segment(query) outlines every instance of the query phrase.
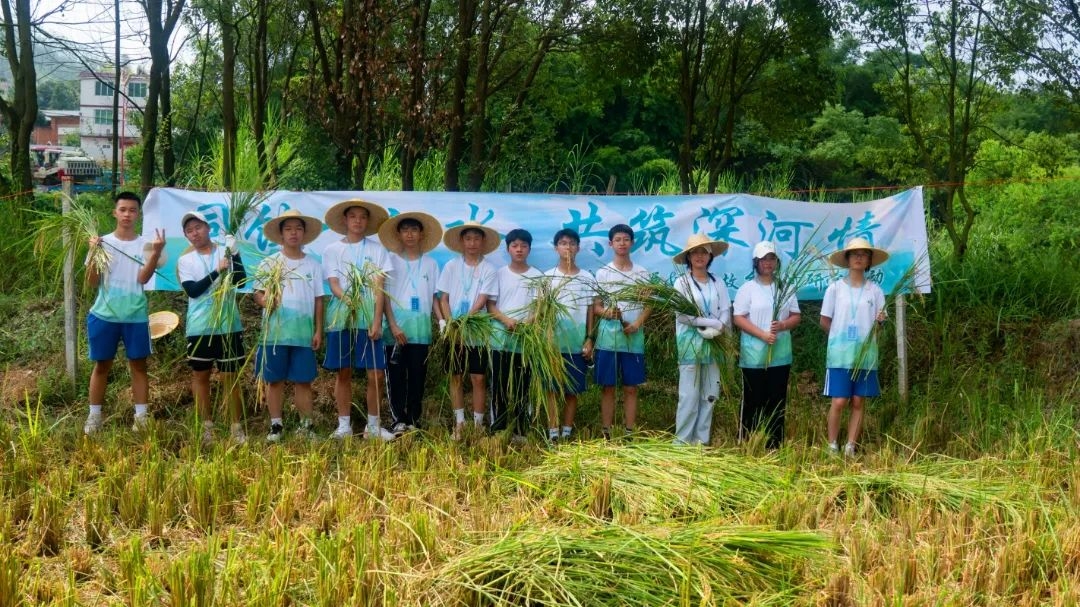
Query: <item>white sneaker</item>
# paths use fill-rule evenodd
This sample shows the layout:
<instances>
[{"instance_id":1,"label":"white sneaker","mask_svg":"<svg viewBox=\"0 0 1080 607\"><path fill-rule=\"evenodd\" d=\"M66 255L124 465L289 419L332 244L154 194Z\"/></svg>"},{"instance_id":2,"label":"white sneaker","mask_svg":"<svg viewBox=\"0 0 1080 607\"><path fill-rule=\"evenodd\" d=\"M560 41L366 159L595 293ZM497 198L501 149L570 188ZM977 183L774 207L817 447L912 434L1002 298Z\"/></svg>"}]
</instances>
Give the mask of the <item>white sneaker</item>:
<instances>
[{"instance_id":1,"label":"white sneaker","mask_svg":"<svg viewBox=\"0 0 1080 607\"><path fill-rule=\"evenodd\" d=\"M149 414L135 414L133 423L132 431L137 432L145 431L149 429L151 418Z\"/></svg>"},{"instance_id":2,"label":"white sneaker","mask_svg":"<svg viewBox=\"0 0 1080 607\"><path fill-rule=\"evenodd\" d=\"M364 438L367 440L381 440L387 442L393 441L397 436L388 430L380 426L376 429L370 427L364 431Z\"/></svg>"},{"instance_id":3,"label":"white sneaker","mask_svg":"<svg viewBox=\"0 0 1080 607\"><path fill-rule=\"evenodd\" d=\"M343 427L339 426L330 436L331 439L340 440L346 440L352 438L353 434L351 427Z\"/></svg>"},{"instance_id":4,"label":"white sneaker","mask_svg":"<svg viewBox=\"0 0 1080 607\"><path fill-rule=\"evenodd\" d=\"M408 425L402 422L398 422L391 427L389 431L396 436L399 436L413 429Z\"/></svg>"},{"instance_id":5,"label":"white sneaker","mask_svg":"<svg viewBox=\"0 0 1080 607\"><path fill-rule=\"evenodd\" d=\"M834 442L835 443L829 443L828 448L830 454L835 455L839 453L839 449L838 444Z\"/></svg>"},{"instance_id":6,"label":"white sneaker","mask_svg":"<svg viewBox=\"0 0 1080 607\"><path fill-rule=\"evenodd\" d=\"M855 457L855 445L852 443L847 443L844 449L844 453L845 457Z\"/></svg>"},{"instance_id":7,"label":"white sneaker","mask_svg":"<svg viewBox=\"0 0 1080 607\"><path fill-rule=\"evenodd\" d=\"M237 422L230 425L230 435L233 442L237 444L242 444L246 442L247 438L243 424Z\"/></svg>"},{"instance_id":8,"label":"white sneaker","mask_svg":"<svg viewBox=\"0 0 1080 607\"><path fill-rule=\"evenodd\" d=\"M214 427L212 423L206 422L203 426L201 441L204 447L208 447L212 446L215 440L214 433Z\"/></svg>"},{"instance_id":9,"label":"white sneaker","mask_svg":"<svg viewBox=\"0 0 1080 607\"><path fill-rule=\"evenodd\" d=\"M103 424L103 414L99 413L90 413L87 418L84 424L84 434L88 436L93 434L99 431Z\"/></svg>"}]
</instances>

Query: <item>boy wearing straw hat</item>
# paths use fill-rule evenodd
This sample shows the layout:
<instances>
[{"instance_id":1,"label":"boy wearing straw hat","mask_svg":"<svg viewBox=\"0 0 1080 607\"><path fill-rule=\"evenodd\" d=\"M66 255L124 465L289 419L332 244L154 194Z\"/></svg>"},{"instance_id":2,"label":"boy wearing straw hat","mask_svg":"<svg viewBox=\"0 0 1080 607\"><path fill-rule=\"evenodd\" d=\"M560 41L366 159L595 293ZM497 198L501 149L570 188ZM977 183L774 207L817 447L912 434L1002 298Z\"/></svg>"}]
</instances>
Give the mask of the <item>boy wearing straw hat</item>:
<instances>
[{"instance_id":1,"label":"boy wearing straw hat","mask_svg":"<svg viewBox=\"0 0 1080 607\"><path fill-rule=\"evenodd\" d=\"M84 434L91 435L98 431L104 420L102 409L109 375L119 343L123 342L132 378L132 392L135 412L133 430L144 430L149 424L148 402L149 390L146 358L152 353L148 321L148 306L143 287L164 263L165 231L156 229L154 240L150 241L137 234L135 228L141 208L141 199L132 192L120 192L115 199L113 215L116 220L115 231L105 236L90 238L90 248L102 247L108 255L108 270L101 275L94 264L87 264L87 281L99 290L87 318L87 329L90 357L94 364L89 383L89 413L84 425Z\"/></svg>"},{"instance_id":2,"label":"boy wearing straw hat","mask_svg":"<svg viewBox=\"0 0 1080 607\"><path fill-rule=\"evenodd\" d=\"M848 275L831 284L826 290L822 304L820 325L828 334L826 373L824 395L832 398L828 418L829 451L839 452L840 414L850 401L852 406L844 454L853 457L861 428L865 399L880 395L877 375L878 353L874 324L886 321L885 298L882 289L864 275L870 268L887 260L890 254L877 248L864 238L856 237L849 241L843 249L830 255L829 260L833 265L848 269Z\"/></svg>"},{"instance_id":3,"label":"boy wearing straw hat","mask_svg":"<svg viewBox=\"0 0 1080 607\"><path fill-rule=\"evenodd\" d=\"M544 274L552 280L552 288L561 305L565 306L567 317L560 318L556 334L566 367L570 385L555 387L548 395L548 441L569 440L572 434L579 395L586 390L586 360L593 356L593 309L592 302L595 292L592 286L594 278L591 273L577 266L576 257L580 249L580 235L572 229L561 229L554 235L553 244L559 259L558 265ZM560 429L556 402L556 393L562 393L564 400L562 425Z\"/></svg>"},{"instance_id":4,"label":"boy wearing straw hat","mask_svg":"<svg viewBox=\"0 0 1080 607\"><path fill-rule=\"evenodd\" d=\"M443 319L454 319L484 311L489 298L498 295L495 267L483 258L499 247L499 235L494 229L469 220L444 232L443 241L445 247L461 255L452 259L444 266L437 283L437 289L440 293L439 303ZM463 353L452 352L447 362L450 375L450 396L455 418L453 438L460 439L464 430L465 418L462 380L465 374L469 375L472 388L471 400L474 425L479 428L483 425L487 394L485 382L488 363L483 351L489 344L467 344ZM440 320L440 332L447 326Z\"/></svg>"},{"instance_id":5,"label":"boy wearing straw hat","mask_svg":"<svg viewBox=\"0 0 1080 607\"><path fill-rule=\"evenodd\" d=\"M613 260L597 271L596 278L600 295L594 301L594 314L600 319L595 354L596 382L602 386L601 399L601 420L604 437L610 439L616 399L615 388L620 379L622 383L625 431L628 435L632 433L636 422L638 386L645 382L644 335L642 328L651 311L627 302L617 301L603 294L610 294L637 281L648 280L650 272L630 259L630 252L634 243L634 230L625 224L619 224L609 229L609 244L613 253Z\"/></svg>"},{"instance_id":6,"label":"boy wearing straw hat","mask_svg":"<svg viewBox=\"0 0 1080 607\"><path fill-rule=\"evenodd\" d=\"M267 384L266 399L271 419L267 442L279 442L283 436L283 414L285 381L293 382L294 403L301 416L299 435L311 437L313 401L311 382L318 376L315 352L322 345L323 313L323 278L321 266L303 251L302 246L317 240L323 224L316 218L304 215L291 208L263 225L264 237L282 246L279 252L267 257L260 263L255 276L254 299L263 309L262 334L256 353L256 368L259 378Z\"/></svg>"},{"instance_id":7,"label":"boy wearing straw hat","mask_svg":"<svg viewBox=\"0 0 1080 607\"><path fill-rule=\"evenodd\" d=\"M422 408L427 372L427 358L432 338L432 315L442 322L441 312L437 306L436 287L440 269L434 257L424 255L437 246L442 236L442 228L437 219L428 214L420 212L408 212L395 216L384 223L379 231L379 240L389 249L392 269L387 278L386 289L384 341L386 345L388 396L393 422L390 432L397 434L419 427L422 422Z\"/></svg>"},{"instance_id":8,"label":"boy wearing straw hat","mask_svg":"<svg viewBox=\"0 0 1080 607\"><path fill-rule=\"evenodd\" d=\"M323 366L336 372L334 395L338 416L338 426L331 436L337 440L352 437L351 417L352 375L354 369L365 369L367 378L365 395L367 418L364 436L369 439L393 440L395 436L380 425L380 387L386 365L382 340L385 277L393 270L386 249L378 242L367 237L375 234L388 217L387 211L379 205L361 200L346 200L331 207L325 215L326 225L343 237L328 246L323 253L323 271L332 295L327 308L327 348Z\"/></svg>"},{"instance_id":9,"label":"boy wearing straw hat","mask_svg":"<svg viewBox=\"0 0 1080 607\"><path fill-rule=\"evenodd\" d=\"M676 443L708 445L710 440L713 410L720 395L720 371L712 349L716 347L711 341L730 325L731 304L726 285L710 273L709 268L715 257L723 254L730 246L725 242L712 240L702 233L689 236L686 247L673 257L674 265L686 265L686 272L675 280L675 289L697 306L698 316L676 314L675 332L679 367L679 396L676 414Z\"/></svg>"},{"instance_id":10,"label":"boy wearing straw hat","mask_svg":"<svg viewBox=\"0 0 1080 607\"><path fill-rule=\"evenodd\" d=\"M188 297L186 328L188 363L192 371L191 387L197 412L203 423L203 443L208 444L213 441L213 421L210 382L211 371L216 364L223 385L229 418L231 435L236 442L243 442L246 438L241 419L240 387L237 376L245 357L240 316L236 300L236 288L246 280L245 269L233 235L226 235L224 248L210 241L210 227L205 215L193 210L182 217L182 230L192 248L177 260L177 273L182 287Z\"/></svg>"},{"instance_id":11,"label":"boy wearing straw hat","mask_svg":"<svg viewBox=\"0 0 1080 607\"><path fill-rule=\"evenodd\" d=\"M513 229L505 237L506 248L511 260L510 264L498 270L496 274L497 294L487 302L489 312L495 320L495 332L492 379L493 388L492 401L492 431L497 432L506 429L511 406L515 415L514 442L521 443L525 441L531 414L528 399L528 389L532 378L523 361L520 342L515 337L514 332L518 325L527 319L529 303L536 297L531 281L541 277L543 273L528 264L528 256L531 251L532 235L525 229Z\"/></svg>"}]
</instances>

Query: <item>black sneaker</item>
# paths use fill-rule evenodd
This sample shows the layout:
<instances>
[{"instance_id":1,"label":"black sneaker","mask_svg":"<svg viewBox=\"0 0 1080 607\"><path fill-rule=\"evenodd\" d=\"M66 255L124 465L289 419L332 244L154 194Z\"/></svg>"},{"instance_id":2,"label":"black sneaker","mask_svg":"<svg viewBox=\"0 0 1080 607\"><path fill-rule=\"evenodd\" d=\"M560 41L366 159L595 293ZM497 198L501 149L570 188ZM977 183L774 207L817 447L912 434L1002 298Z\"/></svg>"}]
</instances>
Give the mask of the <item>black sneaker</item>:
<instances>
[{"instance_id":1,"label":"black sneaker","mask_svg":"<svg viewBox=\"0 0 1080 607\"><path fill-rule=\"evenodd\" d=\"M282 424L275 423L271 425L270 431L266 438L267 442L275 443L281 441L283 434L283 428Z\"/></svg>"}]
</instances>

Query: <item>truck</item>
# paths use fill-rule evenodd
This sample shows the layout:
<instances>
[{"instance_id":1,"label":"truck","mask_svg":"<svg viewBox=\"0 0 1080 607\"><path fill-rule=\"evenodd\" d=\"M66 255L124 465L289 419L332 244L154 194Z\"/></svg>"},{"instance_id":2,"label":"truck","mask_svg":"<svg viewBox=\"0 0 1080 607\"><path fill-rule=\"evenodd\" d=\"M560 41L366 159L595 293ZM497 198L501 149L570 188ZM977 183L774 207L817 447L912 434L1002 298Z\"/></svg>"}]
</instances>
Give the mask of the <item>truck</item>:
<instances>
[{"instance_id":1,"label":"truck","mask_svg":"<svg viewBox=\"0 0 1080 607\"><path fill-rule=\"evenodd\" d=\"M98 162L88 156L79 149L63 146L32 145L31 151L37 167L33 174L35 184L40 190L49 191L59 189L65 176L71 176L76 191L104 191L112 188L111 180L104 173Z\"/></svg>"}]
</instances>

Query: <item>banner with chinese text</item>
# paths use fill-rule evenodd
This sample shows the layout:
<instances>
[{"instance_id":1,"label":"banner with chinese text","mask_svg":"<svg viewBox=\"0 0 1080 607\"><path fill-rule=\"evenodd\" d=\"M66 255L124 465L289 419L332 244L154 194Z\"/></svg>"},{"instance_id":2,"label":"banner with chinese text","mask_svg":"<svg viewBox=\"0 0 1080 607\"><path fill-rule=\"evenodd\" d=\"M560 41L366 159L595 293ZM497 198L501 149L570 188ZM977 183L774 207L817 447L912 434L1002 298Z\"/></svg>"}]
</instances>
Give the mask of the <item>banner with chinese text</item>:
<instances>
[{"instance_id":1,"label":"banner with chinese text","mask_svg":"<svg viewBox=\"0 0 1080 607\"><path fill-rule=\"evenodd\" d=\"M918 266L914 282L923 293L931 290L922 187L870 202L842 204L798 202L743 194L717 195L627 196L428 192L271 192L237 235L247 267L252 268L263 257L279 250L262 235L262 224L286 210L295 209L321 219L329 207L342 200L360 198L381 204L393 215L408 211L424 211L436 217L448 228L469 220L488 225L504 235L513 228L527 228L534 238L529 263L545 271L557 263L552 241L553 234L564 227L577 230L582 238L578 265L593 272L611 259L607 230L620 222L632 226L636 236L631 258L663 277L672 277L684 269L675 267L670 258L682 250L689 236L698 232L731 244L729 250L711 265L712 274L723 278L731 293L752 276L751 249L759 240L772 240L784 264L808 245L825 256L841 248L849 239L860 235L891 254L889 261L869 273L889 293L914 264ZM151 191L144 205L143 234L153 234L155 229L166 230L168 262L147 288L177 291L175 260L188 245L179 223L184 213L194 210L204 213L211 225L211 237L220 242L228 215L228 194L157 188ZM843 274L823 265L814 274L814 280L798 294L802 300L820 300L828 283ZM324 247L341 236L327 230L305 250L318 258ZM508 263L504 245L488 258L497 266ZM454 254L441 246L431 253L442 265Z\"/></svg>"}]
</instances>

